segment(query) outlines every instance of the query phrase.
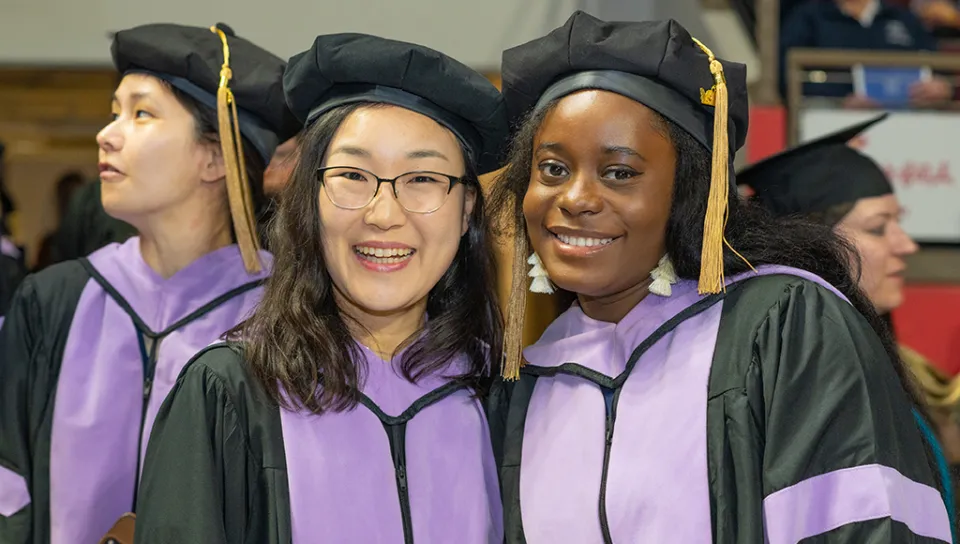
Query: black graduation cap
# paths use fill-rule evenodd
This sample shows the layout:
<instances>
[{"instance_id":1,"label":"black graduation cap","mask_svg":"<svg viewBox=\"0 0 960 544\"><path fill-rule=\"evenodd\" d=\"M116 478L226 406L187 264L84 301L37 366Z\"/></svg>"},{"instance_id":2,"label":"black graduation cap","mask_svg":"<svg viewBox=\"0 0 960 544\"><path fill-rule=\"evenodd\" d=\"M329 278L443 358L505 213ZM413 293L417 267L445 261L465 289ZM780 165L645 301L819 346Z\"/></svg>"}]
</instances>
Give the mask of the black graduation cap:
<instances>
[{"instance_id":1,"label":"black graduation cap","mask_svg":"<svg viewBox=\"0 0 960 544\"><path fill-rule=\"evenodd\" d=\"M504 51L502 65L502 86L511 126L536 106L543 107L557 98L585 89L600 89L618 93L642 103L677 124L710 150L713 144L715 106L711 102L715 76L710 72L711 56L677 21L606 22L577 10L564 25L546 36ZM747 134L748 110L745 65L719 59L728 94L727 121L731 154L743 145Z\"/></svg>"},{"instance_id":2,"label":"black graduation cap","mask_svg":"<svg viewBox=\"0 0 960 544\"><path fill-rule=\"evenodd\" d=\"M142 72L159 77L207 107L217 110L217 98L224 61L224 45L216 32L209 28L160 23L144 25L117 32L114 36L111 50L115 66L121 73ZM240 133L248 139L266 164L278 145L295 134L298 128L285 104L282 87L282 78L285 62L280 58L235 34L230 27L221 23L215 26L228 37L230 77L228 85L236 102L240 121Z\"/></svg>"},{"instance_id":3,"label":"black graduation cap","mask_svg":"<svg viewBox=\"0 0 960 544\"><path fill-rule=\"evenodd\" d=\"M221 23L208 28L168 24L149 24L118 32L114 36L111 50L115 66L122 73L145 73L160 78L205 106L218 110L219 135L227 171L227 190L236 238L248 272L257 272L262 268L257 251L261 248L257 235L251 191L246 175L241 141L236 131L250 142L267 164L279 143L294 135L299 127L286 106L282 88L282 78L285 62L271 53L236 35L230 27Z\"/></svg>"},{"instance_id":4,"label":"black graduation cap","mask_svg":"<svg viewBox=\"0 0 960 544\"><path fill-rule=\"evenodd\" d=\"M862 198L874 197L892 193L893 189L882 168L872 159L846 144L851 140L875 124L887 118L887 113L800 145L758 162L742 170L737 176L737 183L748 186L754 190L756 201L779 216L823 212L836 205L853 202Z\"/></svg>"},{"instance_id":5,"label":"black graduation cap","mask_svg":"<svg viewBox=\"0 0 960 544\"><path fill-rule=\"evenodd\" d=\"M508 128L502 96L493 84L478 72L443 54L424 46L357 33L319 35L310 49L291 58L284 76L284 87L288 106L303 124L307 125L329 110L348 103L365 102L387 103L405 108L430 117L453 132L477 160L481 175L499 168L508 132Z\"/></svg>"},{"instance_id":6,"label":"black graduation cap","mask_svg":"<svg viewBox=\"0 0 960 544\"><path fill-rule=\"evenodd\" d=\"M681 127L712 152L713 159L710 195L705 219L699 290L702 294L719 292L724 288L723 267L724 225L729 191L733 188L730 157L743 145L747 133L748 111L745 65L719 59L676 21L606 22L578 10L560 27L543 37L505 51L502 64L503 92L510 121L513 125L528 112L540 108L561 97L584 89L599 89L617 93L640 102Z\"/></svg>"}]
</instances>

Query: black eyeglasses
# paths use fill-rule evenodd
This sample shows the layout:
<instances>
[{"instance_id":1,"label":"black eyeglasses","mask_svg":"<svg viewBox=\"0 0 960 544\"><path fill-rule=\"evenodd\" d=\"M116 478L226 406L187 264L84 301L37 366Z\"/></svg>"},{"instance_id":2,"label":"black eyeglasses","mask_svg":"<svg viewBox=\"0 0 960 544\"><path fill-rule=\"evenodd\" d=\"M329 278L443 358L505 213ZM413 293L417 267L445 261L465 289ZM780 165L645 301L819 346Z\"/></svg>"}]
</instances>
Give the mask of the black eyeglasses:
<instances>
[{"instance_id":1,"label":"black eyeglasses","mask_svg":"<svg viewBox=\"0 0 960 544\"><path fill-rule=\"evenodd\" d=\"M409 172L392 179L381 178L370 172L359 168L334 166L317 169L317 177L324 187L330 200L335 206L346 209L359 209L365 207L375 198L381 184L390 184L398 202L406 211L414 213L430 213L440 208L456 183L464 183L464 179L440 173L425 171Z\"/></svg>"}]
</instances>

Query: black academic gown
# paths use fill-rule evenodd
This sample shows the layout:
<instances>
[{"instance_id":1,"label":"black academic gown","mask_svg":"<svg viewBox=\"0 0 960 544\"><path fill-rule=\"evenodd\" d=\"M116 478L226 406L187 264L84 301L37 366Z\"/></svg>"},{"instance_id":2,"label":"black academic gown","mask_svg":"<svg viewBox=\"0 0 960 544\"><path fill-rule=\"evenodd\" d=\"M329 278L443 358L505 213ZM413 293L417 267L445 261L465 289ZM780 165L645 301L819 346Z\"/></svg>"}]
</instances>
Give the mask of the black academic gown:
<instances>
[{"instance_id":1,"label":"black academic gown","mask_svg":"<svg viewBox=\"0 0 960 544\"><path fill-rule=\"evenodd\" d=\"M59 263L25 278L17 292L0 331L0 544L67 544L97 542L121 515L133 509L141 457L158 408L192 355L214 342L251 312L260 298L271 261L269 254L260 253L266 270L253 276L246 272L237 246L223 247L200 258L170 278L160 278L142 259L137 237L121 245L112 244L91 254L88 259Z\"/></svg>"},{"instance_id":2,"label":"black academic gown","mask_svg":"<svg viewBox=\"0 0 960 544\"><path fill-rule=\"evenodd\" d=\"M489 431L483 407L469 388L439 376L425 376L414 385L368 349L359 346L367 364L359 405L347 411L317 414L280 408L265 395L236 345L218 345L204 350L187 366L160 411L149 443L139 497L136 542L140 544L183 542L213 544L299 544L315 542L381 544L423 543L500 544L503 540L501 501Z\"/></svg>"},{"instance_id":3,"label":"black academic gown","mask_svg":"<svg viewBox=\"0 0 960 544\"><path fill-rule=\"evenodd\" d=\"M8 255L0 254L0 326L2 326L3 319L8 309L14 293L16 289L28 272L21 259Z\"/></svg>"},{"instance_id":4,"label":"black academic gown","mask_svg":"<svg viewBox=\"0 0 960 544\"><path fill-rule=\"evenodd\" d=\"M762 268L763 277L735 280L722 295L696 296L696 282L680 281L670 299L650 295L617 325L590 321L576 306L558 319L524 355L529 364L522 369L520 379L491 396L491 420L502 469L506 539L507 543L592 542L839 543L864 542L928 543L950 541L949 520L910 404L880 342L859 313L821 280L801 271Z\"/></svg>"}]
</instances>

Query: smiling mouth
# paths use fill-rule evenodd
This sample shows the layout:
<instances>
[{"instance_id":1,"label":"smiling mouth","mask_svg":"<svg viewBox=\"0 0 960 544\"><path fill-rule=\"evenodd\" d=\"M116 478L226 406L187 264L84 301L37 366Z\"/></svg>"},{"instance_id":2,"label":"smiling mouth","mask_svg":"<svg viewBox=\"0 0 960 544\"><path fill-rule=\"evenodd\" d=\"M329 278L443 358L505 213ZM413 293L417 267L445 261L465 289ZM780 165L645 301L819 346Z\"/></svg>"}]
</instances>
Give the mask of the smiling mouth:
<instances>
[{"instance_id":1,"label":"smiling mouth","mask_svg":"<svg viewBox=\"0 0 960 544\"><path fill-rule=\"evenodd\" d=\"M616 240L616 237L610 238L575 237L561 234L551 233L564 244L576 247L601 247L609 244Z\"/></svg>"},{"instance_id":2,"label":"smiling mouth","mask_svg":"<svg viewBox=\"0 0 960 544\"><path fill-rule=\"evenodd\" d=\"M354 246L352 250L362 259L375 264L394 264L401 263L410 259L417 251L412 248L376 248L361 246Z\"/></svg>"}]
</instances>

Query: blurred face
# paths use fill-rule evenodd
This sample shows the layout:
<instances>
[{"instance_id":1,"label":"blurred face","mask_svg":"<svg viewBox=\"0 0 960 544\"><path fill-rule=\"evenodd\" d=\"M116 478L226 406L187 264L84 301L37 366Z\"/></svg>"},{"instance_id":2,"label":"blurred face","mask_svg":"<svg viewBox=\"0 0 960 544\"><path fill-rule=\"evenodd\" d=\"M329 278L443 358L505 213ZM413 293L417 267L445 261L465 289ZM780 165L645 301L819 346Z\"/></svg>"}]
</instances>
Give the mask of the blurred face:
<instances>
[{"instance_id":1,"label":"blurred face","mask_svg":"<svg viewBox=\"0 0 960 544\"><path fill-rule=\"evenodd\" d=\"M616 298L630 292L645 295L650 272L665 253L665 230L671 206L675 165L675 151L667 136L657 129L655 114L640 103L610 92L590 90L564 97L545 118L535 138L529 185L523 204L530 239L555 284L584 298Z\"/></svg>"},{"instance_id":2,"label":"blurred face","mask_svg":"<svg viewBox=\"0 0 960 544\"><path fill-rule=\"evenodd\" d=\"M401 206L389 184L381 184L372 202L357 209L338 207L330 198L326 181L318 194L324 256L344 311L381 316L417 309L425 310L427 296L451 264L458 250L461 237L466 233L476 194L459 183L454 186L440 207L429 213L411 213ZM392 178L411 172L431 171L461 178L465 173L463 155L455 135L430 118L399 107L377 107L357 109L340 126L330 144L322 166L361 169L382 178ZM345 175L340 181L351 181L352 177Z\"/></svg>"},{"instance_id":3,"label":"blurred face","mask_svg":"<svg viewBox=\"0 0 960 544\"><path fill-rule=\"evenodd\" d=\"M271 196L278 195L289 180L296 162L296 153L298 145L298 139L295 137L290 139L278 146L264 173L264 194Z\"/></svg>"},{"instance_id":4,"label":"blurred face","mask_svg":"<svg viewBox=\"0 0 960 544\"><path fill-rule=\"evenodd\" d=\"M199 142L196 132L196 123L192 115L176 98L168 87L154 77L138 74L131 74L124 77L114 96L112 104L113 121L98 134L100 178L102 182L102 201L105 209L110 215L135 225L142 224L144 218L174 208L204 191L208 191L224 177L224 167L218 144Z\"/></svg>"},{"instance_id":5,"label":"blurred face","mask_svg":"<svg viewBox=\"0 0 960 544\"><path fill-rule=\"evenodd\" d=\"M903 276L906 269L905 257L916 252L918 247L898 223L903 212L895 195L889 194L883 196L861 199L836 227L837 231L855 245L860 256L862 269L859 284L880 314L888 313L900 305L903 299Z\"/></svg>"}]
</instances>

